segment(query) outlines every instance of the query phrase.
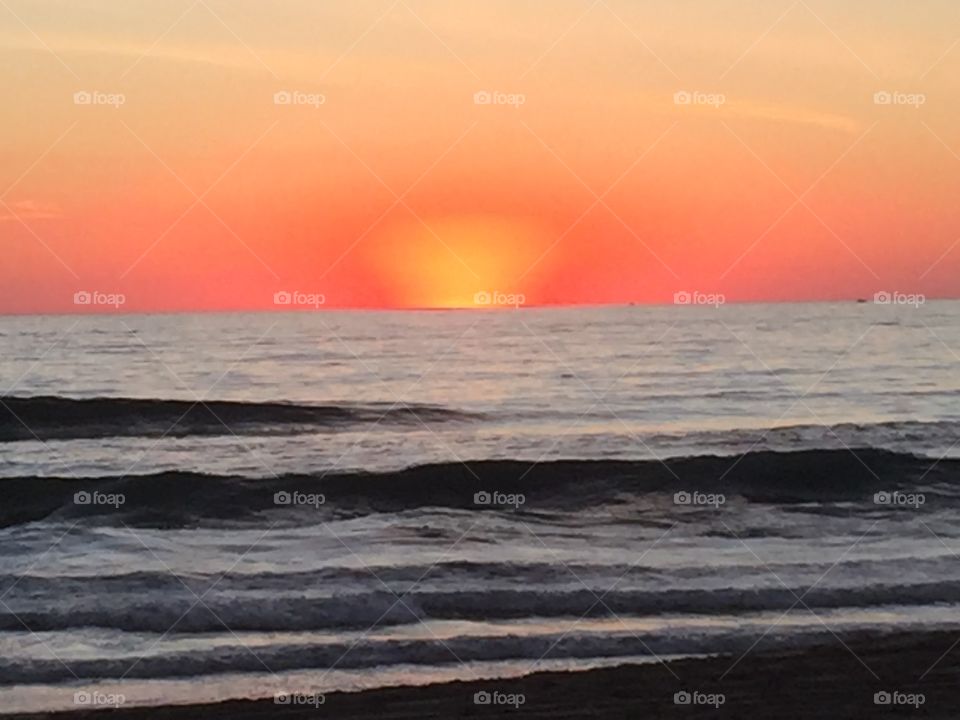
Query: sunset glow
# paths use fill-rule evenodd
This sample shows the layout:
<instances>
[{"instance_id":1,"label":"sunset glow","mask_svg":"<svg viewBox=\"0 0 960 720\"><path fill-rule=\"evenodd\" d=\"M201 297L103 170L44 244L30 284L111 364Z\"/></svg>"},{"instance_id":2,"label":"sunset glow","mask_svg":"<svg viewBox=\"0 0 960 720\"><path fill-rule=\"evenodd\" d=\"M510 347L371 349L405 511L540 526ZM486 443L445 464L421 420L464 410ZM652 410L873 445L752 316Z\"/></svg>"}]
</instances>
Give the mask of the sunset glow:
<instances>
[{"instance_id":1,"label":"sunset glow","mask_svg":"<svg viewBox=\"0 0 960 720\"><path fill-rule=\"evenodd\" d=\"M124 294L126 310L271 309L278 290L324 294L327 307L472 307L479 291L523 294L527 305L670 301L677 291L723 292L730 301L857 298L886 289L955 297L960 291L960 219L954 205L960 192L959 49L954 44L960 8L953 2L928 2L923 12L892 2L800 3L788 8L753 0L724 5L554 2L469 2L362 0L350 3L158 2L135 3L11 0L0 8L2 163L0 170L0 312L101 310L74 305L78 290Z\"/></svg>"},{"instance_id":2,"label":"sunset glow","mask_svg":"<svg viewBox=\"0 0 960 720\"><path fill-rule=\"evenodd\" d=\"M376 250L368 260L380 273L379 280L388 291L393 304L405 307L465 308L476 306L477 293L513 293L527 295L535 286L524 274L547 248L548 234L531 223L480 216L460 216L420 222L415 221L400 227L392 228L374 244Z\"/></svg>"}]
</instances>

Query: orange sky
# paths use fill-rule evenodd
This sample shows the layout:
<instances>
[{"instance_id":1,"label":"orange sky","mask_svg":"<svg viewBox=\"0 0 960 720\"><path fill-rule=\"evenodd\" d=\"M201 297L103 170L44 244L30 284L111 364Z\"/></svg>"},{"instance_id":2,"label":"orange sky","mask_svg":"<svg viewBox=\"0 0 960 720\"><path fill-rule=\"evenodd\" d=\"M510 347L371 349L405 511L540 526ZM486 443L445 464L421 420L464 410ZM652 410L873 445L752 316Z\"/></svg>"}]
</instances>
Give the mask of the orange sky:
<instances>
[{"instance_id":1,"label":"orange sky","mask_svg":"<svg viewBox=\"0 0 960 720\"><path fill-rule=\"evenodd\" d=\"M529 0L353 0L349 2L186 0L7 0L0 12L0 250L0 312L112 311L110 304L74 304L78 291L123 296L124 311L274 308L277 292L322 298L326 307L473 306L479 292L540 303L670 302L679 290L723 293L730 300L791 300L863 297L881 290L960 296L960 43L960 5L948 0L925 2L921 13L905 2L835 0L637 3L619 1Z\"/></svg>"}]
</instances>

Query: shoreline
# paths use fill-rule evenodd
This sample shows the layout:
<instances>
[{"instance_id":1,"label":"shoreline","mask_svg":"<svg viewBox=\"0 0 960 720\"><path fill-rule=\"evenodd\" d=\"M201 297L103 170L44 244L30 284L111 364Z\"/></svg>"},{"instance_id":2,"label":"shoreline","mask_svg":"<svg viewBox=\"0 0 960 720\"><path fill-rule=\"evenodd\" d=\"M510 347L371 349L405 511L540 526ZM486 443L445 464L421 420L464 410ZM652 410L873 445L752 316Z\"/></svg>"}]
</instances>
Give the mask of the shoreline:
<instances>
[{"instance_id":1,"label":"shoreline","mask_svg":"<svg viewBox=\"0 0 960 720\"><path fill-rule=\"evenodd\" d=\"M277 705L272 699L252 701L238 700L211 704L89 710L55 713L0 715L11 720L253 720L331 717L347 720L412 720L416 718L693 718L878 718L914 716L956 719L960 702L960 647L954 648L960 636L945 632L853 635L807 649L764 648L762 643L739 661L732 655L682 659L663 664L628 665L577 672L544 672L509 680L462 681L416 687L399 687L326 695L323 705ZM673 695L678 692L699 693L700 704L675 704ZM474 704L475 693L498 693L499 704ZM901 693L890 705L875 704L876 692ZM710 698L723 704L705 704Z\"/></svg>"}]
</instances>

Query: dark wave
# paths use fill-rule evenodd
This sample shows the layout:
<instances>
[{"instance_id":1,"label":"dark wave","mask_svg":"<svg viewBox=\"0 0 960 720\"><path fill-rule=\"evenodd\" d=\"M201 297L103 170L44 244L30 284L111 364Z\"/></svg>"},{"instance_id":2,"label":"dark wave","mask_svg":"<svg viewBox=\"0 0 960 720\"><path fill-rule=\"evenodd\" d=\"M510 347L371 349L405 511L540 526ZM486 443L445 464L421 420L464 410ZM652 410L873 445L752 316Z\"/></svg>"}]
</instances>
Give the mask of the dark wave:
<instances>
[{"instance_id":1,"label":"dark wave","mask_svg":"<svg viewBox=\"0 0 960 720\"><path fill-rule=\"evenodd\" d=\"M847 576L881 577L883 572L908 567L909 571L940 580L937 586L960 591L960 581L947 581L953 557L945 547L944 555L927 558L891 559L845 559L835 563L813 562L770 562L752 570L741 566L707 571L700 563L673 565L670 570L633 563L597 564L534 562L526 563L454 561L426 564L394 565L334 566L304 571L283 571L229 574L192 572L186 575L175 575L167 570L137 571L112 575L91 574L85 575L0 574L0 587L12 588L8 603L25 597L30 601L41 598L114 597L127 593L168 598L194 593L200 597L215 589L215 595L271 596L276 599L287 594L301 595L308 589L338 588L350 597L359 597L371 591L380 592L386 588L401 595L413 588L423 594L427 583L435 591L467 593L481 588L484 592L518 587L553 589L567 587L575 574L577 583L586 583L600 593L615 583L622 592L637 587L657 587L659 592L668 591L667 582L699 582L708 577L714 578L719 588L724 582L741 585L758 577L764 581L772 579L773 575L794 577L800 574L818 577L830 564L837 573Z\"/></svg>"},{"instance_id":2,"label":"dark wave","mask_svg":"<svg viewBox=\"0 0 960 720\"><path fill-rule=\"evenodd\" d=\"M27 625L33 632L93 628L165 634L220 633L227 627L234 632L285 632L342 630L366 630L372 626L416 624L428 619L477 621L516 620L527 618L605 618L613 616L656 616L676 614L715 614L789 610L798 605L797 598L802 596L804 607L824 609L922 605L957 602L960 581L951 580L916 584L865 584L855 587L787 587L638 590L581 589L567 590L530 588L457 591L414 590L410 593L383 591L316 596L303 592L295 596L268 592L238 595L208 593L201 604L187 591L145 594L134 588L108 595L74 598L40 609L30 607L27 602L6 600L9 610L0 606L0 632L20 631Z\"/></svg>"},{"instance_id":3,"label":"dark wave","mask_svg":"<svg viewBox=\"0 0 960 720\"><path fill-rule=\"evenodd\" d=\"M754 452L735 457L702 456L653 461L556 461L537 463L514 461L484 461L417 466L399 472L292 475L261 479L172 471L149 475L79 479L26 477L0 480L0 527L44 519L63 520L88 518L102 524L126 524L150 527L181 527L217 522L263 522L265 517L307 523L323 518L408 510L426 507L489 511L546 512L579 512L602 506L622 505L642 496L680 492L720 493L757 502L796 503L849 501L872 504L873 493L923 488L928 506L936 502L957 502L960 474L960 460L944 459L937 463L925 458L873 449ZM517 508L505 503L478 504L476 494L498 492L503 499L522 494L525 502ZM277 493L312 495L317 503L277 503ZM671 511L698 512L696 507L671 507ZM97 493L99 502L82 503ZM122 504L109 502L123 496Z\"/></svg>"},{"instance_id":4,"label":"dark wave","mask_svg":"<svg viewBox=\"0 0 960 720\"><path fill-rule=\"evenodd\" d=\"M420 422L467 421L480 416L439 406L401 403L341 404L318 405L277 402L200 401L118 398L75 399L56 396L0 397L0 441L71 439L92 439L110 437L182 437L192 435L212 436L216 435L305 432L353 425L406 423L420 426Z\"/></svg>"}]
</instances>

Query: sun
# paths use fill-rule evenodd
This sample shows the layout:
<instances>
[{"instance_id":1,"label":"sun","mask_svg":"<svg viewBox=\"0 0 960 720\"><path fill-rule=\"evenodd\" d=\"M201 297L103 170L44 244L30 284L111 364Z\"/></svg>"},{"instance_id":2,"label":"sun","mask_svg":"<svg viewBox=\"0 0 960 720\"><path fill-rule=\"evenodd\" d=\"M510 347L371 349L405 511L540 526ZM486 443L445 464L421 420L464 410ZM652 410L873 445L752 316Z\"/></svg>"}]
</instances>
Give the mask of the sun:
<instances>
[{"instance_id":1,"label":"sun","mask_svg":"<svg viewBox=\"0 0 960 720\"><path fill-rule=\"evenodd\" d=\"M388 285L398 307L419 308L483 308L483 297L497 293L508 295L525 294L526 277L542 252L546 235L538 225L519 219L481 216L448 216L409 223L391 229L379 240L374 261L383 282Z\"/></svg>"}]
</instances>

